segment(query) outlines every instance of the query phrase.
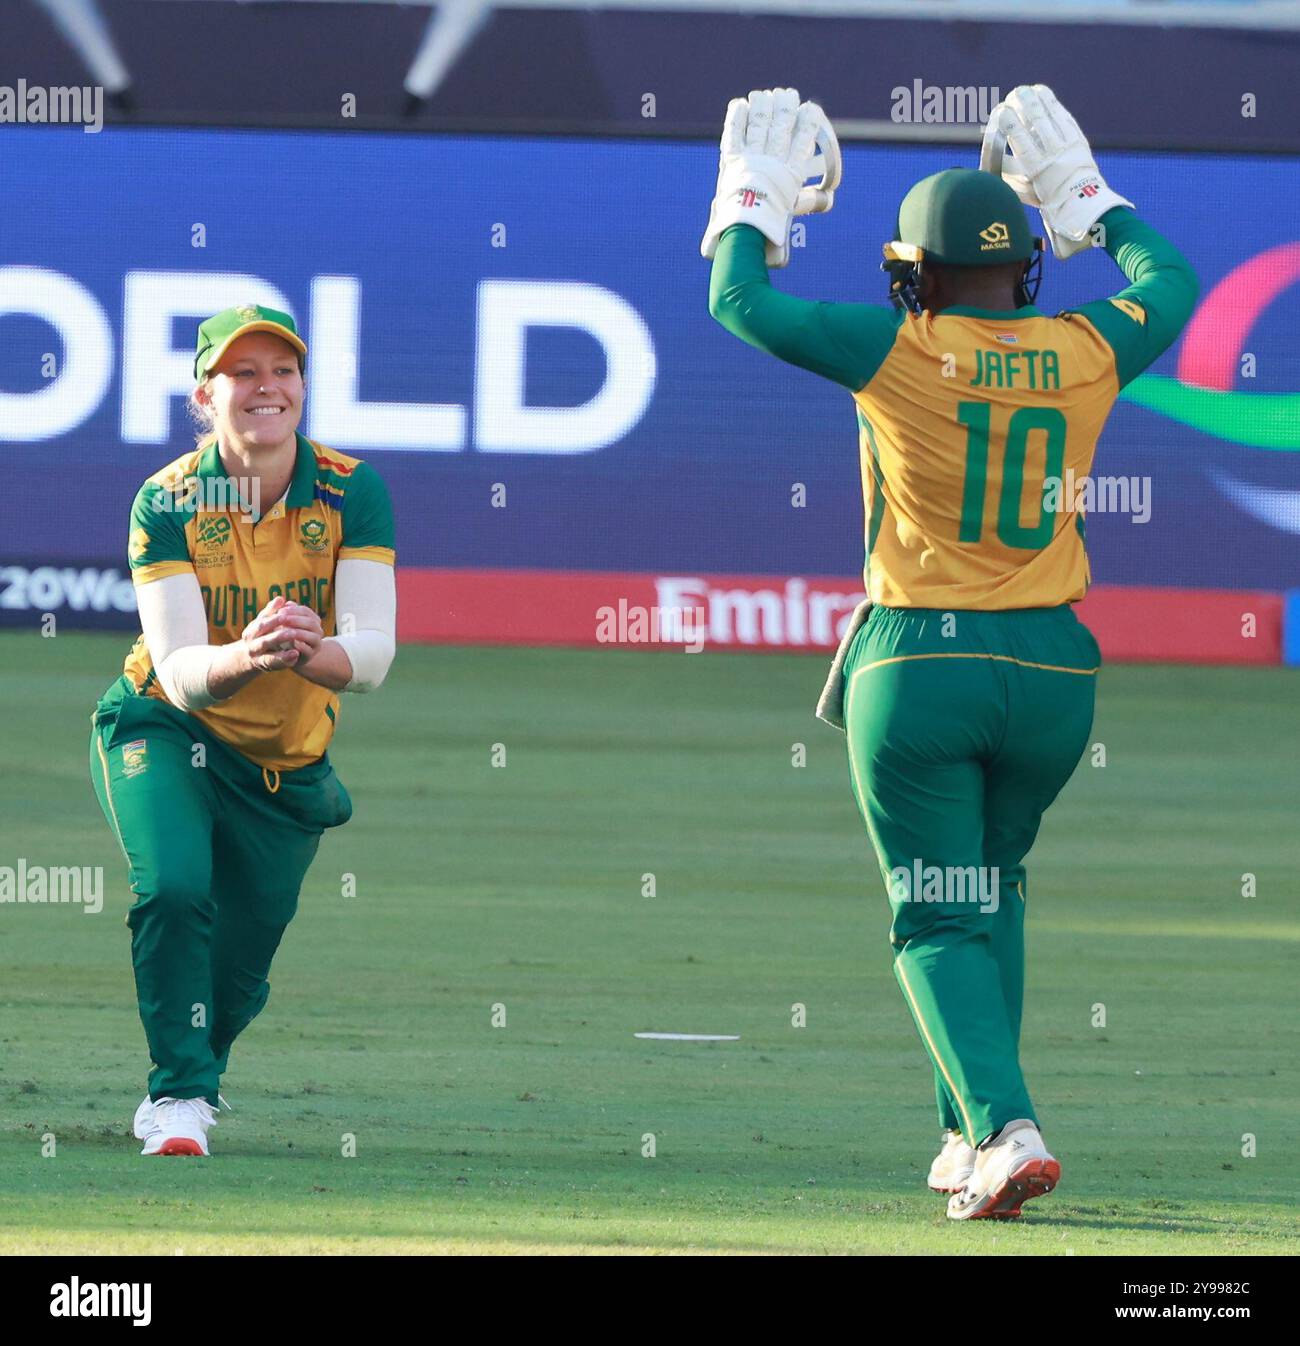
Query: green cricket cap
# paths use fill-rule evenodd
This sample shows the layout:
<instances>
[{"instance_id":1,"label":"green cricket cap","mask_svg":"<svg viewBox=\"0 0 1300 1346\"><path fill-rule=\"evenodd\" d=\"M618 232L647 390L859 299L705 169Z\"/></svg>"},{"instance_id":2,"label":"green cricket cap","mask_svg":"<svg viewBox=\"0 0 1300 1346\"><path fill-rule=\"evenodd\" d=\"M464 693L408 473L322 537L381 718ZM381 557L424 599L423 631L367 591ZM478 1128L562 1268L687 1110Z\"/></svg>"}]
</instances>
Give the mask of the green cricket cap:
<instances>
[{"instance_id":1,"label":"green cricket cap","mask_svg":"<svg viewBox=\"0 0 1300 1346\"><path fill-rule=\"evenodd\" d=\"M1014 190L1000 176L984 170L955 168L943 171L921 180L908 191L899 208L897 238L884 246L886 260L916 262L924 258L951 265L980 266L1027 260L1034 255L1036 245L1022 206Z\"/></svg>"},{"instance_id":2,"label":"green cricket cap","mask_svg":"<svg viewBox=\"0 0 1300 1346\"><path fill-rule=\"evenodd\" d=\"M245 304L224 310L199 324L194 371L196 380L202 379L205 373L221 359L233 341L250 332L265 331L280 337L293 346L300 356L306 356L307 347L299 335L293 319L289 314L257 305Z\"/></svg>"}]
</instances>

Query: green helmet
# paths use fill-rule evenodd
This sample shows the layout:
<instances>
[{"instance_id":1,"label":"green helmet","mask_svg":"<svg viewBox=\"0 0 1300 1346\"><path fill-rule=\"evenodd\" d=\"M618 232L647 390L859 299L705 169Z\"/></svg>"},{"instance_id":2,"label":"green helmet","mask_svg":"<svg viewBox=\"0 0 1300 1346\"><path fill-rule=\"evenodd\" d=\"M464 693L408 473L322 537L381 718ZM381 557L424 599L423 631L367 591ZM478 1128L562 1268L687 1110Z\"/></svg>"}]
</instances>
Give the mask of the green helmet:
<instances>
[{"instance_id":1,"label":"green helmet","mask_svg":"<svg viewBox=\"0 0 1300 1346\"><path fill-rule=\"evenodd\" d=\"M1025 212L1014 190L998 175L983 170L952 168L923 179L911 188L900 204L896 239L884 246L885 268L894 280L890 290L896 299L915 300L916 266L924 260L955 266L986 266L1033 259L1041 252L1042 242L1031 234ZM914 302L906 305L916 311Z\"/></svg>"}]
</instances>

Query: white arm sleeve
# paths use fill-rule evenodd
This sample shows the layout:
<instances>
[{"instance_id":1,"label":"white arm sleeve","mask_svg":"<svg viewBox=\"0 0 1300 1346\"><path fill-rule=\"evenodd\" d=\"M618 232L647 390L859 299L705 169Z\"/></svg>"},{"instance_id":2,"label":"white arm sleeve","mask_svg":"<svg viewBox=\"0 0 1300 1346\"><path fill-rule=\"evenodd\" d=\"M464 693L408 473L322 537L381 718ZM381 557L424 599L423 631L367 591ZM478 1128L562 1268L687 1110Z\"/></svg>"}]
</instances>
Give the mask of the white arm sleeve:
<instances>
[{"instance_id":1,"label":"white arm sleeve","mask_svg":"<svg viewBox=\"0 0 1300 1346\"><path fill-rule=\"evenodd\" d=\"M208 643L209 631L197 576L192 572L170 576L135 588L143 635L160 684L172 704L185 711L200 709L215 703L216 699L208 692L208 674L219 647Z\"/></svg>"},{"instance_id":2,"label":"white arm sleeve","mask_svg":"<svg viewBox=\"0 0 1300 1346\"><path fill-rule=\"evenodd\" d=\"M374 690L382 684L396 652L395 631L396 599L394 566L380 562L356 558L339 560L336 567L334 596L337 636L325 637L343 647L352 666L352 680L341 690L361 693Z\"/></svg>"}]
</instances>

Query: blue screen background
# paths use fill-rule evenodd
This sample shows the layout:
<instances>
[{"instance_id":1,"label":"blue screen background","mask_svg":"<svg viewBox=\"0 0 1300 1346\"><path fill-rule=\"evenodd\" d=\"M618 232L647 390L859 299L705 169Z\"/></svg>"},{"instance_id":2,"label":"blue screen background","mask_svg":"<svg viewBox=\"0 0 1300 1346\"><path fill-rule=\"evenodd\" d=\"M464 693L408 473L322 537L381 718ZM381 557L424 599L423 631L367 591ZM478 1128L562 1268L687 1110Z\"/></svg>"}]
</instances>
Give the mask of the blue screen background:
<instances>
[{"instance_id":1,"label":"blue screen background","mask_svg":"<svg viewBox=\"0 0 1300 1346\"><path fill-rule=\"evenodd\" d=\"M0 267L45 267L80 284L100 305L115 339L112 380L101 403L70 432L26 443L0 420L0 559L14 563L123 563L130 503L142 480L193 443L182 397L173 398L167 443L124 443L121 425L124 276L130 272L240 271L267 278L285 293L311 346L313 276L355 276L361 289L357 395L364 401L459 403L467 408L468 442L459 452L358 450L343 439L328 443L376 462L395 499L400 564L597 570L852 575L862 566L862 515L853 402L844 390L744 346L707 315L709 267L697 252L716 176L717 148L696 143L435 137L353 133L108 129L103 132L9 127L0 190ZM1121 401L1103 434L1094 472L1152 477L1151 522L1099 514L1088 522L1094 580L1122 584L1283 588L1300 583L1300 454L1236 445ZM488 279L591 283L616 293L639 314L651 334L658 368L645 413L616 444L572 454L484 452L476 446L474 399L478 287ZM1206 292L1246 257L1300 237L1296 164L1287 158L1103 154L1106 177L1190 257ZM970 148L845 146L845 179L832 214L807 221L807 244L774 283L811 299L884 302L879 245L892 236L898 200L918 177L971 159ZM604 382L602 348L582 331L535 329L526 347L528 404L579 405ZM1237 384L1265 394L1300 389L1300 298L1291 290L1265 309L1246 343L1257 359L1256 377ZM41 354L61 350L52 328L34 317L0 313L0 390L13 394L41 388ZM1101 251L1058 264L1048 257L1039 305L1049 312L1118 291L1126 282ZM1294 495L1293 527L1265 524L1227 499L1214 470L1253 486ZM197 314L175 324L175 348L192 350ZM805 484L807 507L791 508L793 483ZM493 484L506 485L507 508L491 507ZM1174 374L1177 345L1152 372ZM207 246L191 244L200 223Z\"/></svg>"}]
</instances>

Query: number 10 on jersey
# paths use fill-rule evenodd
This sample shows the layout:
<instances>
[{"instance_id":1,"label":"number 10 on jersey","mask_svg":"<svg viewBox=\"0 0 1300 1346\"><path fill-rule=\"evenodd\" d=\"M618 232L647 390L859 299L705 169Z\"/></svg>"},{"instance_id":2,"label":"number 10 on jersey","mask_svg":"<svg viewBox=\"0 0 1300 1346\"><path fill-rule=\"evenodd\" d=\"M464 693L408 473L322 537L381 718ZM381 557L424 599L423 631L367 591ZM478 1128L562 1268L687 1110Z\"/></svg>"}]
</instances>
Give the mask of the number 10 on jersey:
<instances>
[{"instance_id":1,"label":"number 10 on jersey","mask_svg":"<svg viewBox=\"0 0 1300 1346\"><path fill-rule=\"evenodd\" d=\"M1049 511L1043 496L1049 478L1061 482L1064 467L1066 426L1064 414L1054 408L1019 408L1011 414L1005 430L1001 482L997 510L996 536L1005 546L1036 551L1050 543L1054 530L1055 511ZM958 421L967 427L967 453L958 541L977 544L983 536L985 495L989 464L993 407L988 402L963 402L958 404ZM1038 520L1030 527L1020 522L1030 435L1037 430L1045 433L1044 474L1037 480Z\"/></svg>"}]
</instances>

